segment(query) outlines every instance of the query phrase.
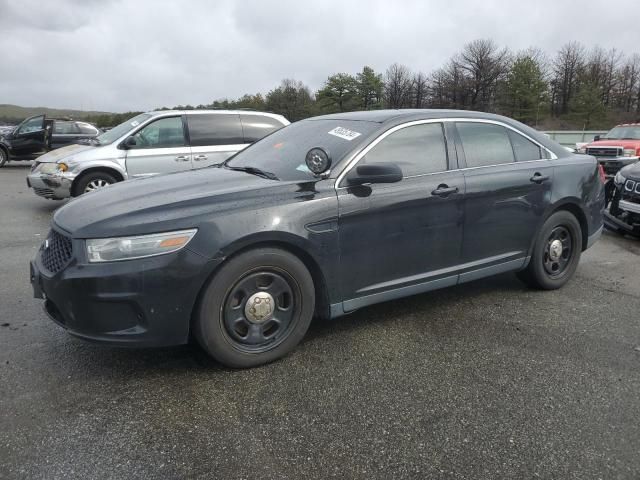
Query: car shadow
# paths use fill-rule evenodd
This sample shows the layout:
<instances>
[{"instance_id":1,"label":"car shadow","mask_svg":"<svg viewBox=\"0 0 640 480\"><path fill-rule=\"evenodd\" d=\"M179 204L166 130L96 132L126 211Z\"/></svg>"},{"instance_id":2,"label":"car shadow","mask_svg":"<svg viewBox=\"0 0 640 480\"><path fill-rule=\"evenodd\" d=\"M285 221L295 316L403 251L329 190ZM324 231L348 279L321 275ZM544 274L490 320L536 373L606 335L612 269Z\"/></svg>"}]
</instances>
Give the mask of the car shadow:
<instances>
[{"instance_id":1,"label":"car shadow","mask_svg":"<svg viewBox=\"0 0 640 480\"><path fill-rule=\"evenodd\" d=\"M473 282L370 306L338 318L329 320L314 319L306 335L297 349L312 348L314 343L324 341L328 337L357 333L358 331L400 321L411 321L409 317L436 309L440 310L450 308L457 303L466 304L491 292L516 292L530 291L511 274L504 274L477 282ZM110 376L114 374L137 375L165 375L178 373L195 374L200 371L228 373L239 371L225 367L206 354L195 341L183 346L158 348L125 348L92 344L74 338L64 346L66 354L72 356L71 363L82 364L84 375L95 376ZM270 364L256 368L282 368L292 359L291 355ZM439 319L426 317L425 322L434 322ZM52 349L62 348L59 344Z\"/></svg>"}]
</instances>

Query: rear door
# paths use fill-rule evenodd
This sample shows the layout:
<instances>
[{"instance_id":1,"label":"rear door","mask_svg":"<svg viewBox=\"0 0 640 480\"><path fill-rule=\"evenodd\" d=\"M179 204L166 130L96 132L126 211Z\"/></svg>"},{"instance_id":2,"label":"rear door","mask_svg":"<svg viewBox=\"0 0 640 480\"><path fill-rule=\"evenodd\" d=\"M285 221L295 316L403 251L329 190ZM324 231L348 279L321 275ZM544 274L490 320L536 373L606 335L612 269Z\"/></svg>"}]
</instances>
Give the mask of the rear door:
<instances>
[{"instance_id":1,"label":"rear door","mask_svg":"<svg viewBox=\"0 0 640 480\"><path fill-rule=\"evenodd\" d=\"M76 123L72 121L65 121L55 120L53 123L53 128L51 136L51 148L53 149L72 144L76 142L80 136L80 130Z\"/></svg>"},{"instance_id":2,"label":"rear door","mask_svg":"<svg viewBox=\"0 0 640 480\"><path fill-rule=\"evenodd\" d=\"M545 149L522 135L500 124L482 122L462 121L455 124L458 136L458 153L465 166L464 172L466 188L464 234L462 246L462 263L473 263L466 270L495 269L495 273L519 267L524 261L550 201L553 172ZM474 274L463 274L460 281L472 279Z\"/></svg>"},{"instance_id":3,"label":"rear door","mask_svg":"<svg viewBox=\"0 0 640 480\"><path fill-rule=\"evenodd\" d=\"M234 113L199 113L190 112L186 115L191 149L193 157L193 168L200 168L221 163L234 154L248 145L244 140L240 116Z\"/></svg>"},{"instance_id":4,"label":"rear door","mask_svg":"<svg viewBox=\"0 0 640 480\"><path fill-rule=\"evenodd\" d=\"M132 135L136 142L134 146L129 147L126 154L126 168L130 178L142 177L165 173L187 170L191 169L191 152L186 140L183 116L176 116L159 118L147 124Z\"/></svg>"},{"instance_id":5,"label":"rear door","mask_svg":"<svg viewBox=\"0 0 640 480\"><path fill-rule=\"evenodd\" d=\"M46 132L44 127L45 115L38 115L25 120L16 128L11 137L12 155L18 157L27 157L31 158L46 152Z\"/></svg>"}]
</instances>

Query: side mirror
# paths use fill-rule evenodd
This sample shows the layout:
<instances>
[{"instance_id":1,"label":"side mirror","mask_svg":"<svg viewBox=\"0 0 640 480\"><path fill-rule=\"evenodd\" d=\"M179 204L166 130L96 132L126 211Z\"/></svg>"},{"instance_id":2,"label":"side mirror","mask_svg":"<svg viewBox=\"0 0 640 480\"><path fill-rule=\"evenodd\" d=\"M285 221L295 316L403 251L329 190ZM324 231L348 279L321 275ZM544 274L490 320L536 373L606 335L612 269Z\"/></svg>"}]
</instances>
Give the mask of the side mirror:
<instances>
[{"instance_id":1,"label":"side mirror","mask_svg":"<svg viewBox=\"0 0 640 480\"><path fill-rule=\"evenodd\" d=\"M593 139L593 141L599 141L600 139L600 135L595 135Z\"/></svg>"},{"instance_id":2,"label":"side mirror","mask_svg":"<svg viewBox=\"0 0 640 480\"><path fill-rule=\"evenodd\" d=\"M137 144L136 140L134 136L129 136L124 140L122 144L122 148L127 149L129 149L136 146Z\"/></svg>"},{"instance_id":3,"label":"side mirror","mask_svg":"<svg viewBox=\"0 0 640 480\"><path fill-rule=\"evenodd\" d=\"M368 164L358 165L348 173L346 177L348 185L352 186L369 184L384 183L395 183L401 181L403 177L402 171L398 165L391 163Z\"/></svg>"}]
</instances>

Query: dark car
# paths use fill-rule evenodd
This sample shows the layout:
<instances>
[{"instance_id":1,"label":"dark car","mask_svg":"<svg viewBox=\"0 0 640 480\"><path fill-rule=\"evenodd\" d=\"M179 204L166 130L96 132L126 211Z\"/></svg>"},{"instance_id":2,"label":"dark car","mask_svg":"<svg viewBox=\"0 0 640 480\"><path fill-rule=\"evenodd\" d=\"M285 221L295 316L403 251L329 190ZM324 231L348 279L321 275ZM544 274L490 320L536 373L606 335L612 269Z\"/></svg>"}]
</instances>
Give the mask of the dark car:
<instances>
[{"instance_id":1,"label":"dark car","mask_svg":"<svg viewBox=\"0 0 640 480\"><path fill-rule=\"evenodd\" d=\"M611 191L610 195L611 201L608 209L605 213L604 221L606 226L612 230L633 235L640 238L640 161L621 169L607 186Z\"/></svg>"},{"instance_id":2,"label":"dark car","mask_svg":"<svg viewBox=\"0 0 640 480\"><path fill-rule=\"evenodd\" d=\"M337 317L365 306L510 271L536 288L559 289L575 273L581 252L593 244L601 234L604 199L602 171L593 157L573 154L541 134L508 118L483 113L440 110L396 110L337 114L300 121L273 133L227 160L223 166L126 182L75 200L55 212L50 233L30 267L35 297L45 298L45 308L52 319L73 334L86 339L122 345L153 346L184 344L193 335L214 358L231 367L248 367L271 361L291 351L304 335L313 317Z\"/></svg>"},{"instance_id":3,"label":"dark car","mask_svg":"<svg viewBox=\"0 0 640 480\"><path fill-rule=\"evenodd\" d=\"M10 160L30 160L34 159L50 150L77 143L81 143L95 137L100 134L101 130L87 122L76 121L65 119L46 118L43 114L25 119L12 131L0 137L0 167L4 166Z\"/></svg>"}]
</instances>

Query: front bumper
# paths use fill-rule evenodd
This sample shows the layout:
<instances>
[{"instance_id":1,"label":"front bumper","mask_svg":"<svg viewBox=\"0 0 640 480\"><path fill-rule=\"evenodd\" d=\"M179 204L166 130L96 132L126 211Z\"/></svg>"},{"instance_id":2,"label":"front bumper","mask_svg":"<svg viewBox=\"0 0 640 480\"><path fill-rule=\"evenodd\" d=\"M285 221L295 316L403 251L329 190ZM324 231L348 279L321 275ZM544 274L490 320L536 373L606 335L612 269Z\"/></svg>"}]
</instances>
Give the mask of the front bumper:
<instances>
[{"instance_id":1,"label":"front bumper","mask_svg":"<svg viewBox=\"0 0 640 480\"><path fill-rule=\"evenodd\" d=\"M640 157L596 157L597 161L603 167L606 177L610 178L614 177L619 170L626 166L638 162Z\"/></svg>"},{"instance_id":2,"label":"front bumper","mask_svg":"<svg viewBox=\"0 0 640 480\"><path fill-rule=\"evenodd\" d=\"M35 193L40 196L49 199L60 200L71 197L71 190L74 177L68 176L70 175L63 176L56 174L44 174L37 172L28 174L27 179L27 185L34 190Z\"/></svg>"},{"instance_id":3,"label":"front bumper","mask_svg":"<svg viewBox=\"0 0 640 480\"><path fill-rule=\"evenodd\" d=\"M164 346L185 344L188 340L192 312L197 300L198 293L217 264L187 249L183 249L177 253L136 260L91 264L73 258L65 268L53 274L46 270L41 260L41 250L30 264L30 277L35 298L44 298L45 311L53 321L67 330L70 334L90 341L127 346ZM83 248L83 241L73 240L73 249Z\"/></svg>"}]
</instances>

